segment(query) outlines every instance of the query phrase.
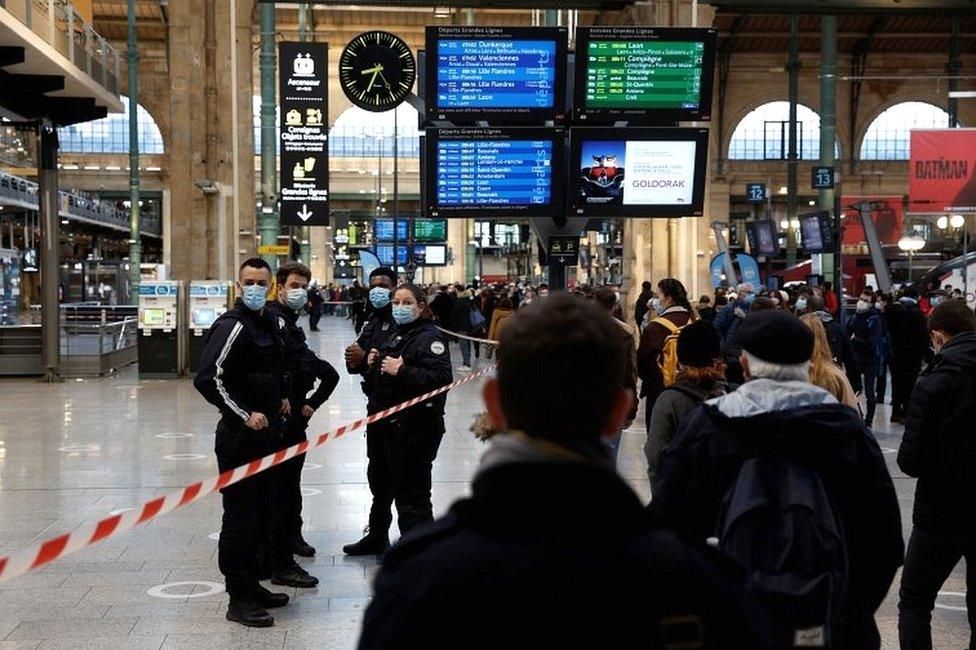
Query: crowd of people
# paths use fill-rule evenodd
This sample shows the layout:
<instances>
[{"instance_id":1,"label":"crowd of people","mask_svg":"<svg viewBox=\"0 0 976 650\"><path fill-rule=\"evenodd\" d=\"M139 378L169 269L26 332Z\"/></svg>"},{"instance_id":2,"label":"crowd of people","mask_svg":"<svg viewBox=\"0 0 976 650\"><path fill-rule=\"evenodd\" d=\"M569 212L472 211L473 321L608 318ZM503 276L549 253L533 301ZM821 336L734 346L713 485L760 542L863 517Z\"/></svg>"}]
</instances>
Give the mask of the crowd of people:
<instances>
[{"instance_id":1,"label":"crowd of people","mask_svg":"<svg viewBox=\"0 0 976 650\"><path fill-rule=\"evenodd\" d=\"M957 295L905 286L894 296L866 288L852 309L844 309L829 285L769 291L746 283L691 301L683 284L672 277L644 284L631 312L625 314L617 287L583 287L550 295L547 285L418 286L402 282L393 270L379 268L359 290L361 308L355 341L345 351L346 371L361 379L369 413L378 413L453 381L451 346L457 342L462 373L483 353L497 368L482 390L491 436L467 497L435 521L431 499L431 469L444 436L444 393L368 426L366 437L371 506L364 537L342 549L351 556L376 555L383 558L360 638L360 648L473 646L570 645L677 647L881 647L875 614L904 564L899 593L899 637L903 648L931 648L931 616L940 587L962 557L966 559L970 627L976 628L976 444L971 423L976 413L976 315ZM279 268L274 298L266 302L272 274L258 259L241 265L238 304L211 329L196 387L221 411L216 449L221 469L246 463L303 437L305 424L339 381L336 371L310 351L296 322L302 308L310 311L307 269L298 265ZM219 561L231 598L227 618L245 625L271 625L267 608L285 605L289 597L263 589L258 581L305 587L313 580L293 559L313 550L300 535L301 505L293 468L276 469L225 489ZM891 422L905 427L896 463L917 482L912 532L906 553L898 497L874 432L891 375ZM620 437L636 420L641 399L645 410L647 472L653 498L646 507L615 470ZM401 538L390 545L394 506ZM268 507L283 498L288 508Z\"/></svg>"}]
</instances>

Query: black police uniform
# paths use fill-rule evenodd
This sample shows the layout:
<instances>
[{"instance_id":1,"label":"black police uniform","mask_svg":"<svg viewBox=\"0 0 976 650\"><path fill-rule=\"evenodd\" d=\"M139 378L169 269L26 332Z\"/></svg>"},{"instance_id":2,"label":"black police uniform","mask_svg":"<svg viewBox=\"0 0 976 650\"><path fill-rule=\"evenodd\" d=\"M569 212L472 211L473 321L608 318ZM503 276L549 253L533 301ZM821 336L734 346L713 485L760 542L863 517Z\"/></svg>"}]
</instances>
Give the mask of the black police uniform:
<instances>
[{"instance_id":1,"label":"black police uniform","mask_svg":"<svg viewBox=\"0 0 976 650\"><path fill-rule=\"evenodd\" d=\"M386 534L392 521L391 506L396 503L401 534L419 524L432 520L431 487L432 464L445 431L444 416L446 394L442 394L376 423L367 436L368 478L373 496L370 518L370 531ZM441 333L430 320L419 319L406 325L397 326L395 335L379 348L379 356L367 372L364 389L369 397L369 412L375 413L451 383L452 371L448 346ZM382 361L387 357L399 357L405 362L395 377L381 372Z\"/></svg>"},{"instance_id":2,"label":"black police uniform","mask_svg":"<svg viewBox=\"0 0 976 650\"><path fill-rule=\"evenodd\" d=\"M297 324L299 313L275 300L265 307L284 335L287 371L289 378L288 395L291 411L285 426L282 447L289 447L305 440L308 420L302 413L302 407L306 404L317 410L331 395L339 382L339 375L332 365L317 356L308 346L304 331ZM281 529L282 538L287 542L283 548L272 550L274 556L271 560L276 564L292 564L292 547L301 536L302 517L301 474L306 455L302 454L281 464L272 470L277 482L271 526ZM309 396L317 378L320 383L314 393Z\"/></svg>"},{"instance_id":3,"label":"black police uniform","mask_svg":"<svg viewBox=\"0 0 976 650\"><path fill-rule=\"evenodd\" d=\"M279 413L281 401L287 394L288 378L283 337L276 322L265 312L252 311L239 299L233 308L217 319L207 333L199 369L193 383L204 398L220 410L221 418L217 425L215 451L221 473L273 452L281 447L284 422ZM234 598L249 597L259 589L258 579L262 572L257 555L269 536L270 479L266 471L221 490L224 512L218 548L218 566L225 578L227 593ZM269 423L268 427L257 432L245 426L252 412L264 413Z\"/></svg>"}]
</instances>

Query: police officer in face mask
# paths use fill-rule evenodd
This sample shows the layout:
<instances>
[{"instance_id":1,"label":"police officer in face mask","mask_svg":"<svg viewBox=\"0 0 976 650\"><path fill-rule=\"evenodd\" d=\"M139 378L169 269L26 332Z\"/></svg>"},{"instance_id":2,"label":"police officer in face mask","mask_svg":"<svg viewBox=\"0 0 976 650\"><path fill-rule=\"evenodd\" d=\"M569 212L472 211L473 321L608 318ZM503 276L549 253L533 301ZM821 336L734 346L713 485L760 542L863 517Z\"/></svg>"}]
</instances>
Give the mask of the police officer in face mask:
<instances>
[{"instance_id":1,"label":"police officer in face mask","mask_svg":"<svg viewBox=\"0 0 976 650\"><path fill-rule=\"evenodd\" d=\"M373 498L367 535L358 543L343 548L348 555L378 554L388 547L388 533L392 520L391 507L395 501L399 517L398 522L401 534L418 525L432 520L431 485L432 465L445 429L443 415L447 394L443 394L373 424L372 438L367 434L369 461L368 476ZM398 287L393 293L393 314L397 331L382 347L371 349L367 359L366 385L370 399L370 413L390 408L423 394L449 384L452 380L450 356L443 336L430 319L426 295L418 286L407 284Z\"/></svg>"},{"instance_id":2,"label":"police officer in face mask","mask_svg":"<svg viewBox=\"0 0 976 650\"><path fill-rule=\"evenodd\" d=\"M339 381L339 375L333 367L309 349L304 331L297 323L300 312L306 305L311 272L306 266L296 262L290 262L280 265L276 275L277 285L276 299L268 303L267 309L283 333L286 345L286 361L290 380L288 388L289 413L282 443L283 448L305 441L308 423L313 414L331 395ZM294 561L294 555L313 557L316 551L301 537L302 517L301 472L306 457L303 453L271 469L275 489L270 540L271 544L272 584L309 588L318 585L318 579L310 575ZM317 379L320 384L313 394L309 395Z\"/></svg>"},{"instance_id":3,"label":"police officer in face mask","mask_svg":"<svg viewBox=\"0 0 976 650\"><path fill-rule=\"evenodd\" d=\"M399 278L392 269L380 267L370 274L370 287L368 298L371 311L356 342L345 350L346 369L352 374L366 375L368 371L368 351L382 347L395 334L396 324L393 319L391 305L391 294ZM374 504L362 541L344 546L344 552L351 555L369 555L382 553L388 545L388 537L383 527L385 519L379 514L382 509L378 504L378 500L386 499L380 495L386 490L382 478L384 474L381 455L382 451L377 437L381 435L376 424L368 425L366 434L368 463L367 475ZM368 382L363 381L363 390L368 399L368 412L372 414L378 411ZM390 506L388 502L385 508L388 514Z\"/></svg>"},{"instance_id":4,"label":"police officer in face mask","mask_svg":"<svg viewBox=\"0 0 976 650\"><path fill-rule=\"evenodd\" d=\"M265 308L272 277L270 266L259 257L243 261L238 273L237 290L238 298L233 308L218 318L208 332L194 386L222 414L216 429L215 451L220 472L232 469L273 452L281 447L285 414L290 410L287 398L288 377L283 335ZM287 605L289 595L272 593L257 582L263 577L258 555L269 535L271 478L267 472L262 472L221 490L224 510L218 549L218 566L224 577L230 600L226 618L246 626L267 627L275 622L265 609Z\"/></svg>"}]
</instances>

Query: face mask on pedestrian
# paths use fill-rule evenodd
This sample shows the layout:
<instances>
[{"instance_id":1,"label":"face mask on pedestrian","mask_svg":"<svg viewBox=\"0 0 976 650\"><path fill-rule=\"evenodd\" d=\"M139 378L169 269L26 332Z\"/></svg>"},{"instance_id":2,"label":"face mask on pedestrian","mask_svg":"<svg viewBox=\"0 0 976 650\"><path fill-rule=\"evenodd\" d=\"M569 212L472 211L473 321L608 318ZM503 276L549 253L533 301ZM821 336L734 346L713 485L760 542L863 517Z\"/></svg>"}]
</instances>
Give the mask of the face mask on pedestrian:
<instances>
[{"instance_id":1,"label":"face mask on pedestrian","mask_svg":"<svg viewBox=\"0 0 976 650\"><path fill-rule=\"evenodd\" d=\"M655 297L650 300L651 309L656 312L660 313L664 309L660 299Z\"/></svg>"},{"instance_id":2,"label":"face mask on pedestrian","mask_svg":"<svg viewBox=\"0 0 976 650\"><path fill-rule=\"evenodd\" d=\"M856 305L856 311L859 313L866 313L871 307L870 303L864 300L859 300Z\"/></svg>"},{"instance_id":3,"label":"face mask on pedestrian","mask_svg":"<svg viewBox=\"0 0 976 650\"><path fill-rule=\"evenodd\" d=\"M796 307L797 311L802 311L806 309L807 305L807 301L805 298L801 298L796 301Z\"/></svg>"},{"instance_id":4,"label":"face mask on pedestrian","mask_svg":"<svg viewBox=\"0 0 976 650\"><path fill-rule=\"evenodd\" d=\"M746 293L743 298L744 299L745 303L751 305L754 301L756 297L756 294L752 293Z\"/></svg>"},{"instance_id":5,"label":"face mask on pedestrian","mask_svg":"<svg viewBox=\"0 0 976 650\"><path fill-rule=\"evenodd\" d=\"M405 325L414 322L418 317L415 307L411 305L394 305L392 308L392 315L395 322L399 325Z\"/></svg>"},{"instance_id":6,"label":"face mask on pedestrian","mask_svg":"<svg viewBox=\"0 0 976 650\"><path fill-rule=\"evenodd\" d=\"M944 297L940 296L935 296L930 299L930 303L932 307L935 307L939 305L943 302L944 302Z\"/></svg>"},{"instance_id":7,"label":"face mask on pedestrian","mask_svg":"<svg viewBox=\"0 0 976 650\"><path fill-rule=\"evenodd\" d=\"M298 311L304 307L308 298L306 289L299 288L288 289L286 293L286 303L288 307L295 311Z\"/></svg>"},{"instance_id":8,"label":"face mask on pedestrian","mask_svg":"<svg viewBox=\"0 0 976 650\"><path fill-rule=\"evenodd\" d=\"M375 309L382 309L390 304L390 290L383 287L373 287L369 293L370 302Z\"/></svg>"},{"instance_id":9,"label":"face mask on pedestrian","mask_svg":"<svg viewBox=\"0 0 976 650\"><path fill-rule=\"evenodd\" d=\"M244 285L241 290L242 300L247 308L256 311L260 311L265 306L267 299L268 287L256 284Z\"/></svg>"}]
</instances>

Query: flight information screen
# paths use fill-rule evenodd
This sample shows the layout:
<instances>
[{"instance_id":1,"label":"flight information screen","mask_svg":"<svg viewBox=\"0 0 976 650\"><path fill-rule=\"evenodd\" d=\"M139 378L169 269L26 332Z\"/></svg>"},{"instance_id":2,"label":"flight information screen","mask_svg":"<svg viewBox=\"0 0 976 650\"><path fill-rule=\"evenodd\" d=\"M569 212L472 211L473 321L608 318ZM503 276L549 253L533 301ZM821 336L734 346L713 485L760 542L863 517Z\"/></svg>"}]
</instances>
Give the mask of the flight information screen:
<instances>
[{"instance_id":1,"label":"flight information screen","mask_svg":"<svg viewBox=\"0 0 976 650\"><path fill-rule=\"evenodd\" d=\"M578 52L581 65L577 66L576 108L578 117L583 120L605 118L624 118L636 122L661 123L683 119L710 119L711 91L714 69L714 30L700 29L621 28L581 28Z\"/></svg>"},{"instance_id":2,"label":"flight information screen","mask_svg":"<svg viewBox=\"0 0 976 650\"><path fill-rule=\"evenodd\" d=\"M427 136L427 150L425 200L428 216L470 216L472 212L497 216L552 216L562 195L560 189L563 176L563 129L477 128L429 129Z\"/></svg>"},{"instance_id":3,"label":"flight information screen","mask_svg":"<svg viewBox=\"0 0 976 650\"><path fill-rule=\"evenodd\" d=\"M554 119L557 113L562 113L564 105L567 31L563 28L442 27L427 27L426 36L427 96L428 117L437 120L461 121L465 118L490 121L501 116L508 118Z\"/></svg>"}]
</instances>

